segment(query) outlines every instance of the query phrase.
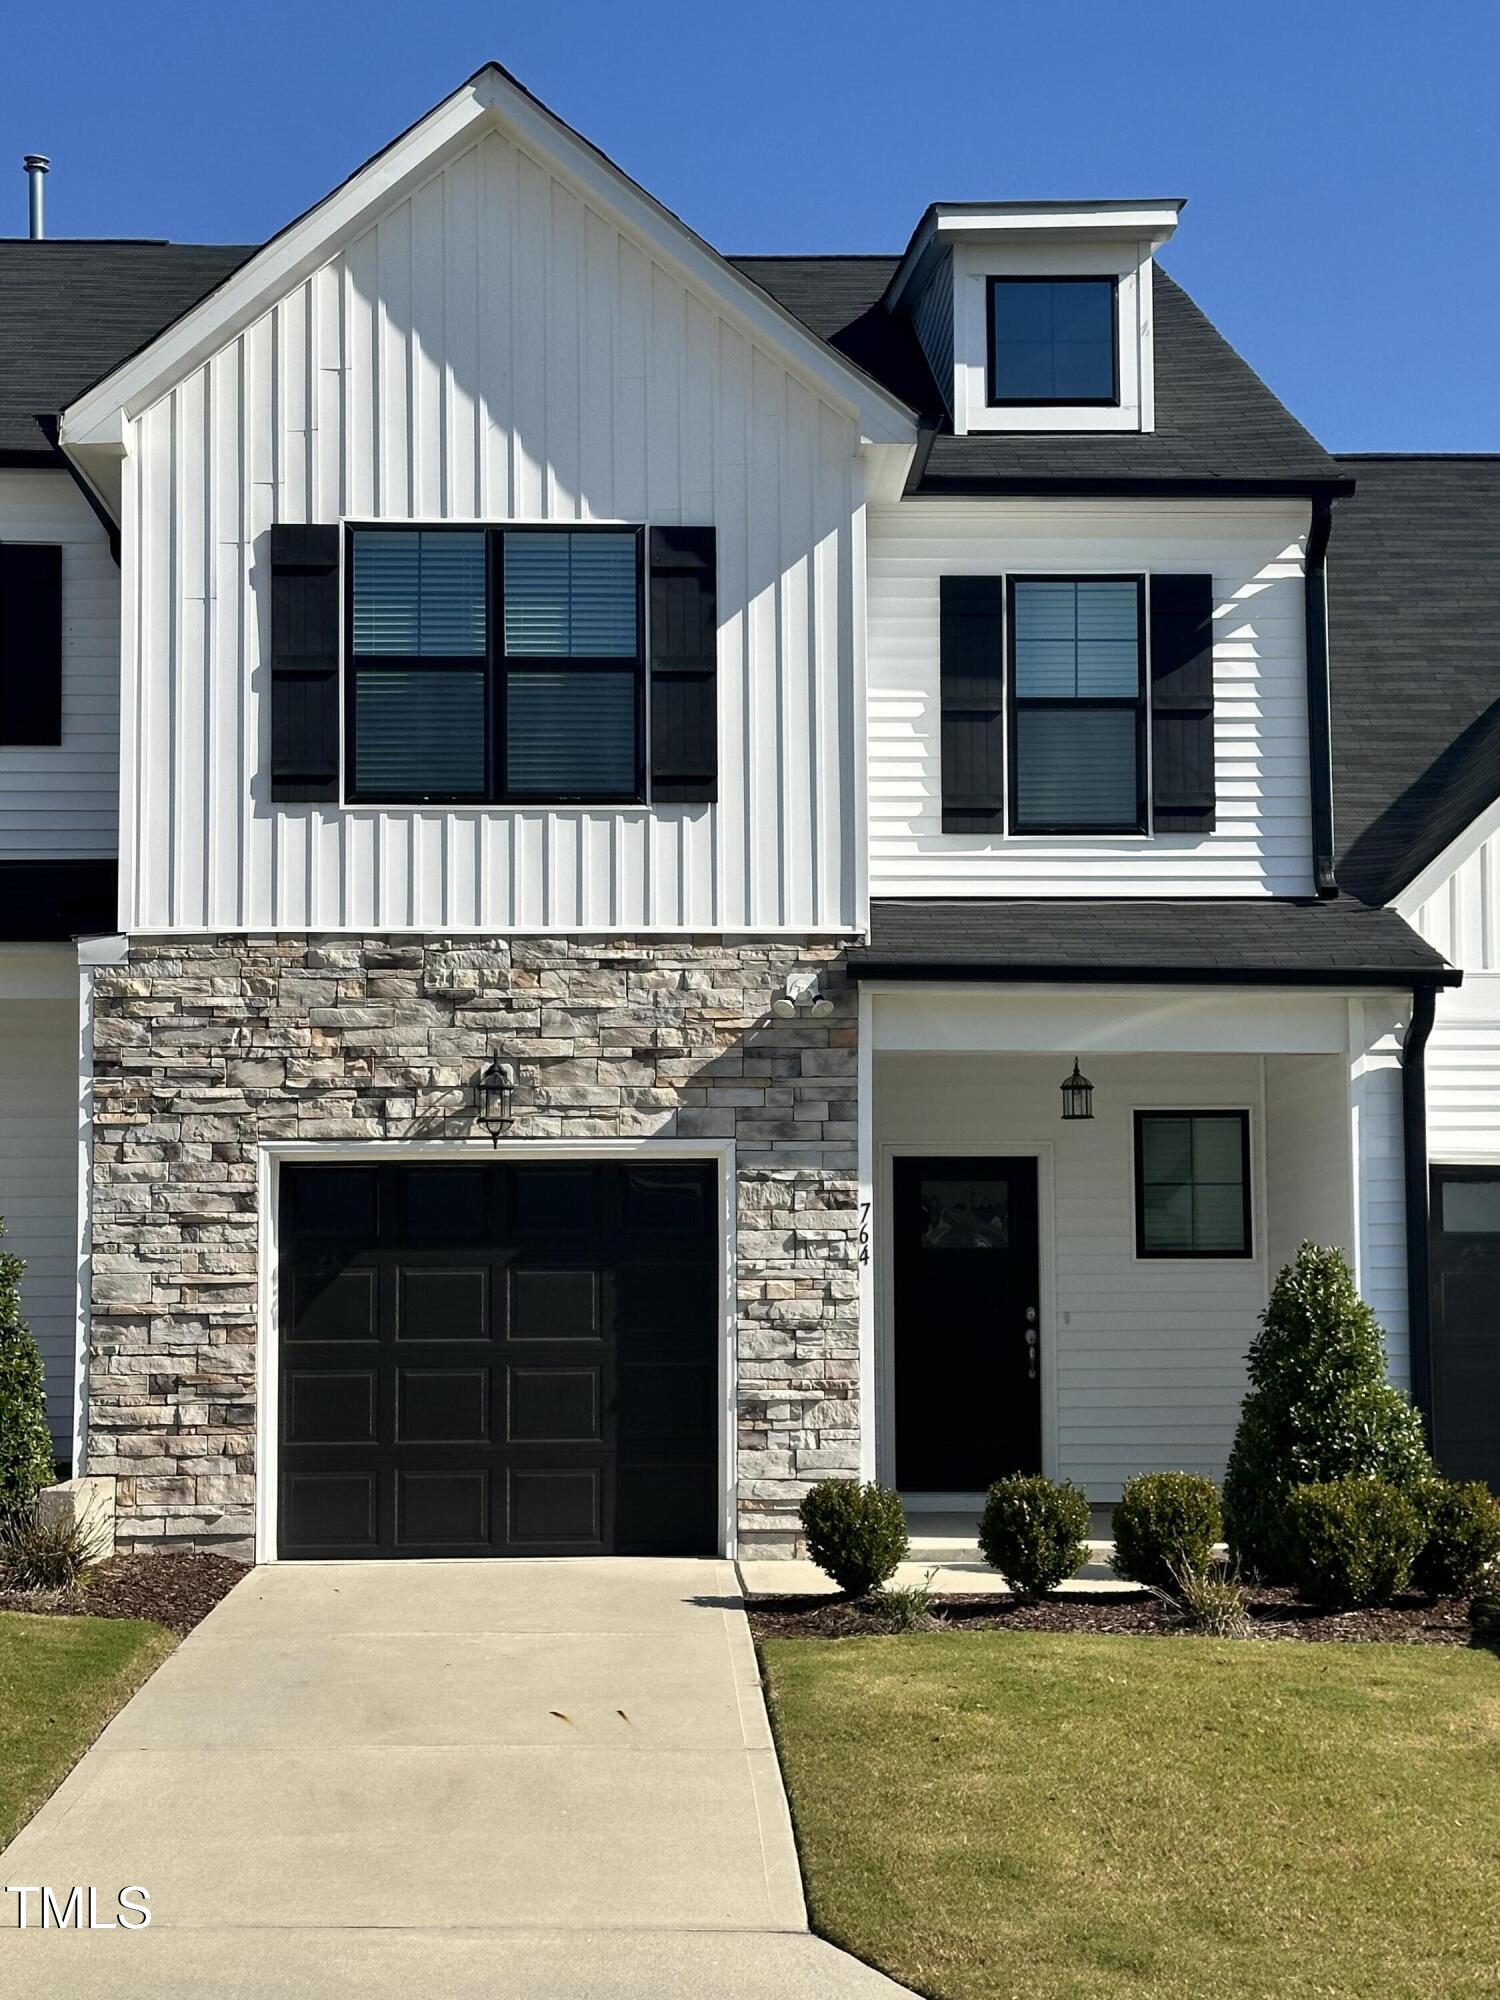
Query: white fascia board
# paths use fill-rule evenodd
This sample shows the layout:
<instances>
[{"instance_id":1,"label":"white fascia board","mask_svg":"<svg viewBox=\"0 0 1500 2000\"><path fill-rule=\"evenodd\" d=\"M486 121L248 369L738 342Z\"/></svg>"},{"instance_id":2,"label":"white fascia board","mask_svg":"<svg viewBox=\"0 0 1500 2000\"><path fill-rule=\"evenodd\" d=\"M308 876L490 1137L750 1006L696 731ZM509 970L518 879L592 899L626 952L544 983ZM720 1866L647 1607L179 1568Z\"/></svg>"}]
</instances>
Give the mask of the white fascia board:
<instances>
[{"instance_id":1,"label":"white fascia board","mask_svg":"<svg viewBox=\"0 0 1500 2000\"><path fill-rule=\"evenodd\" d=\"M944 243L1017 237L1104 241L1141 240L1157 251L1174 234L1184 202L1176 199L1161 201L997 203L937 203L928 208L884 294L886 309L894 309L900 298L920 280Z\"/></svg>"},{"instance_id":2,"label":"white fascia board","mask_svg":"<svg viewBox=\"0 0 1500 2000\"><path fill-rule=\"evenodd\" d=\"M718 299L746 328L786 353L820 390L858 422L862 436L875 443L914 443L916 418L904 403L844 359L539 103L494 69L481 72L260 251L211 295L63 412L60 439L69 449L124 449L128 421L319 268L360 231L368 214L407 193L477 129L496 120L637 235L679 276Z\"/></svg>"},{"instance_id":3,"label":"white fascia board","mask_svg":"<svg viewBox=\"0 0 1500 2000\"><path fill-rule=\"evenodd\" d=\"M1500 830L1500 797L1481 813L1391 901L1390 906L1409 923L1421 908L1484 843Z\"/></svg>"}]
</instances>

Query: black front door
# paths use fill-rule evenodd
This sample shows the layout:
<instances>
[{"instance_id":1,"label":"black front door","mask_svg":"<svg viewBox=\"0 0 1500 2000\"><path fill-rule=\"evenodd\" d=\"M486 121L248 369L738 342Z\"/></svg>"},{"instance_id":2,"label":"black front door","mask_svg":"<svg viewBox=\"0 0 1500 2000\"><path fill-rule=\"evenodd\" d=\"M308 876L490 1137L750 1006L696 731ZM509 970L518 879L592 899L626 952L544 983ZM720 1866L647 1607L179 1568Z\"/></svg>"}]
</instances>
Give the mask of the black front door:
<instances>
[{"instance_id":1,"label":"black front door","mask_svg":"<svg viewBox=\"0 0 1500 2000\"><path fill-rule=\"evenodd\" d=\"M1433 1171L1432 1277L1434 1310L1431 1328L1434 1454L1441 1471L1451 1478L1483 1481L1500 1493L1500 1168L1438 1168Z\"/></svg>"},{"instance_id":2,"label":"black front door","mask_svg":"<svg viewBox=\"0 0 1500 2000\"><path fill-rule=\"evenodd\" d=\"M1040 1471L1040 1339L1038 1275L1037 1169L1035 1159L984 1157L900 1158L895 1162L893 1223L896 1483L907 1492L976 1492L1007 1473Z\"/></svg>"},{"instance_id":3,"label":"black front door","mask_svg":"<svg viewBox=\"0 0 1500 2000\"><path fill-rule=\"evenodd\" d=\"M439 1556L594 1553L711 1554L717 1545L718 1238L715 1167L698 1161L287 1167L280 1206L279 1553L288 1557Z\"/></svg>"}]
</instances>

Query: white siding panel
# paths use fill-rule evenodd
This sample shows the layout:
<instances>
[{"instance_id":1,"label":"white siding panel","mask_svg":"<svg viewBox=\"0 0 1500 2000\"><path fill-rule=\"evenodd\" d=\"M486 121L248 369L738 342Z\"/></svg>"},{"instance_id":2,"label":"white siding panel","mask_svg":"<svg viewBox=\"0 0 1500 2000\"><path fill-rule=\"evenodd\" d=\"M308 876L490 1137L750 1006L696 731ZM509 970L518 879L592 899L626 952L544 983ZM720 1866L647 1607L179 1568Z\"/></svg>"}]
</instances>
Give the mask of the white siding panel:
<instances>
[{"instance_id":1,"label":"white siding panel","mask_svg":"<svg viewBox=\"0 0 1500 2000\"><path fill-rule=\"evenodd\" d=\"M1349 1129L1349 1079L1347 1058L1326 1055L1278 1055L1266 1057L1266 1177L1268 1270L1272 1278L1294 1258L1303 1241L1335 1246L1351 1257L1354 1244L1353 1191Z\"/></svg>"},{"instance_id":2,"label":"white siding panel","mask_svg":"<svg viewBox=\"0 0 1500 2000\"><path fill-rule=\"evenodd\" d=\"M62 743L55 746L0 746L0 859L106 859L118 851L120 581L103 530L65 471L0 469L0 541L58 544L62 551L63 634Z\"/></svg>"},{"instance_id":3,"label":"white siding panel","mask_svg":"<svg viewBox=\"0 0 1500 2000\"><path fill-rule=\"evenodd\" d=\"M1361 1294L1374 1310L1385 1332L1388 1369L1392 1380L1405 1389L1410 1385L1409 1320L1407 1289L1404 1157L1400 1052L1384 1003L1351 1003L1354 1048L1352 1065L1353 1161L1356 1184L1356 1274Z\"/></svg>"},{"instance_id":4,"label":"white siding panel","mask_svg":"<svg viewBox=\"0 0 1500 2000\"><path fill-rule=\"evenodd\" d=\"M1122 502L1106 508L1081 503L920 501L869 509L869 768L872 895L1303 895L1312 889L1300 510L1281 504ZM941 827L939 668L939 578L944 574L1153 572L1211 572L1215 581L1215 742L1217 825L1212 834L1139 837L944 836Z\"/></svg>"},{"instance_id":5,"label":"white siding panel","mask_svg":"<svg viewBox=\"0 0 1500 2000\"><path fill-rule=\"evenodd\" d=\"M137 830L127 875L130 928L710 929L854 928L859 916L853 773L855 422L540 160L492 132L460 152L136 423L124 529L133 608L126 712ZM720 531L720 802L646 809L494 808L441 814L273 803L268 793L267 532L274 521L340 518L714 522Z\"/></svg>"},{"instance_id":6,"label":"white siding panel","mask_svg":"<svg viewBox=\"0 0 1500 2000\"><path fill-rule=\"evenodd\" d=\"M1017 1145L1043 1146L1043 1460L1050 1475L1077 1481L1096 1502L1117 1499L1123 1479L1148 1470L1185 1469L1221 1479L1245 1388L1244 1362L1266 1294L1262 1071L1259 1057L1092 1056L1087 1065L1096 1089L1094 1120L1069 1126L1059 1121L1057 1087L1068 1058L955 1055L877 1055L874 1067L874 1124L878 1157L889 1162L891 1146L1002 1152ZM1140 1260L1135 1256L1133 1111L1174 1105L1251 1110L1256 1252L1249 1260L1186 1262ZM1345 1127L1341 1113L1333 1113L1332 1144ZM883 1311L889 1312L889 1264L885 1264ZM888 1238L890 1216L879 1214L876 1227ZM1053 1197L1050 1232L1045 1198L1049 1181Z\"/></svg>"},{"instance_id":7,"label":"white siding panel","mask_svg":"<svg viewBox=\"0 0 1500 2000\"><path fill-rule=\"evenodd\" d=\"M61 1457L70 1456L74 1393L79 1099L77 1011L54 1000L7 1000L0 1003L0 1215L7 1227L2 1247L27 1260L21 1291L23 1314L41 1350L45 1371L49 1423Z\"/></svg>"},{"instance_id":8,"label":"white siding panel","mask_svg":"<svg viewBox=\"0 0 1500 2000\"><path fill-rule=\"evenodd\" d=\"M1427 1051L1429 1153L1434 1162L1500 1162L1500 832L1478 840L1482 826L1470 829L1471 850L1411 914L1412 927L1465 974L1460 989L1439 993L1435 1026Z\"/></svg>"},{"instance_id":9,"label":"white siding panel","mask_svg":"<svg viewBox=\"0 0 1500 2000\"><path fill-rule=\"evenodd\" d=\"M1443 955L1467 973L1500 973L1500 832L1486 838L1452 870L1448 877L1410 917L1414 928Z\"/></svg>"}]
</instances>

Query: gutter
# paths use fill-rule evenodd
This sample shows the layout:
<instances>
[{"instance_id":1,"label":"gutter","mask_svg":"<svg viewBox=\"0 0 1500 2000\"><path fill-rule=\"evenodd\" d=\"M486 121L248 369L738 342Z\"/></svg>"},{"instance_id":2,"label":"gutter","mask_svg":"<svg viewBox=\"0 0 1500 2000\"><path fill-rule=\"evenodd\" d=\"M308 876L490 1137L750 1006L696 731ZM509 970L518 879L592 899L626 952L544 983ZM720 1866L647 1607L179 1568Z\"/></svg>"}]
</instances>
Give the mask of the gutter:
<instances>
[{"instance_id":1,"label":"gutter","mask_svg":"<svg viewBox=\"0 0 1500 2000\"><path fill-rule=\"evenodd\" d=\"M121 566L121 532L119 526L96 491L61 445L59 417L54 414L41 414L35 419L56 451L58 460L64 467L105 532L111 556L117 569Z\"/></svg>"},{"instance_id":2,"label":"gutter","mask_svg":"<svg viewBox=\"0 0 1500 2000\"><path fill-rule=\"evenodd\" d=\"M1436 988L1431 984L1414 986L1412 1014L1402 1048L1402 1104L1409 1347L1413 1400L1426 1421L1430 1440L1432 1415L1430 1333L1431 1305L1430 1276L1430 1187L1427 1142L1427 1107L1425 1053L1435 1020Z\"/></svg>"},{"instance_id":3,"label":"gutter","mask_svg":"<svg viewBox=\"0 0 1500 2000\"><path fill-rule=\"evenodd\" d=\"M1333 492L1319 492L1313 496L1305 560L1304 606L1314 885L1319 898L1337 894L1334 866L1335 844L1331 727L1331 705L1327 605L1326 557L1332 524Z\"/></svg>"},{"instance_id":4,"label":"gutter","mask_svg":"<svg viewBox=\"0 0 1500 2000\"><path fill-rule=\"evenodd\" d=\"M1022 963L1012 960L950 960L934 954L923 959L884 953L873 947L853 947L844 955L847 978L940 983L1134 985L1176 985L1379 990L1387 993L1408 988L1433 997L1439 987L1459 985L1462 975L1450 967L1339 966L1311 963L1270 965L1222 964L1110 964L1102 960Z\"/></svg>"}]
</instances>

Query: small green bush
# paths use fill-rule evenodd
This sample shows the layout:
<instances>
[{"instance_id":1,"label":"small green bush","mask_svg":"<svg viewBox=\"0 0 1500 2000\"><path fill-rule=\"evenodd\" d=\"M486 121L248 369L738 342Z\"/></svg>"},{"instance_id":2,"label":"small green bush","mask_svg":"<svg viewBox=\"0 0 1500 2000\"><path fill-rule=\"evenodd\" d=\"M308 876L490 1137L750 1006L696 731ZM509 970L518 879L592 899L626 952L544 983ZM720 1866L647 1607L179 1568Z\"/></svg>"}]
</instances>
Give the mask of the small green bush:
<instances>
[{"instance_id":1,"label":"small green bush","mask_svg":"<svg viewBox=\"0 0 1500 2000\"><path fill-rule=\"evenodd\" d=\"M0 1588L19 1591L52 1592L72 1591L82 1584L98 1553L93 1529L73 1521L56 1520L44 1522L33 1512L12 1517L0 1538Z\"/></svg>"},{"instance_id":2,"label":"small green bush","mask_svg":"<svg viewBox=\"0 0 1500 2000\"><path fill-rule=\"evenodd\" d=\"M1412 1568L1412 1583L1430 1596L1459 1596L1471 1594L1500 1560L1500 1505L1484 1483L1436 1480L1415 1489L1412 1496L1425 1532L1425 1539Z\"/></svg>"},{"instance_id":3,"label":"small green bush","mask_svg":"<svg viewBox=\"0 0 1500 2000\"><path fill-rule=\"evenodd\" d=\"M978 1532L979 1544L987 1562L1004 1576L1017 1596L1029 1600L1045 1596L1077 1571L1085 1559L1090 1512L1086 1497L1077 1487L1038 1476L1019 1475L1000 1480L989 1489Z\"/></svg>"},{"instance_id":4,"label":"small green bush","mask_svg":"<svg viewBox=\"0 0 1500 2000\"><path fill-rule=\"evenodd\" d=\"M1419 1415L1404 1394L1387 1381L1383 1336L1371 1308L1358 1295L1349 1267L1338 1250L1304 1243L1295 1261L1280 1272L1248 1356L1249 1387L1223 1485L1224 1527L1232 1556L1247 1572L1272 1581L1290 1581L1293 1567L1283 1519L1287 1497L1295 1487L1357 1476L1387 1479L1406 1492L1434 1476Z\"/></svg>"},{"instance_id":5,"label":"small green bush","mask_svg":"<svg viewBox=\"0 0 1500 2000\"><path fill-rule=\"evenodd\" d=\"M1333 1609L1351 1609L1387 1603L1409 1583L1413 1563L1423 1541L1423 1523L1412 1500L1387 1480L1356 1476L1298 1486L1287 1499L1285 1528L1295 1583L1307 1601Z\"/></svg>"},{"instance_id":6,"label":"small green bush","mask_svg":"<svg viewBox=\"0 0 1500 2000\"><path fill-rule=\"evenodd\" d=\"M9 1523L21 1523L29 1514L36 1491L54 1479L54 1453L46 1418L42 1363L38 1350L21 1314L19 1285L25 1267L22 1259L0 1249L0 1532Z\"/></svg>"},{"instance_id":7,"label":"small green bush","mask_svg":"<svg viewBox=\"0 0 1500 2000\"><path fill-rule=\"evenodd\" d=\"M863 1598L886 1583L906 1555L909 1544L904 1513L897 1494L873 1482L862 1485L855 1480L829 1479L816 1484L804 1498L799 1511L809 1553L818 1566L851 1598Z\"/></svg>"},{"instance_id":8,"label":"small green bush","mask_svg":"<svg viewBox=\"0 0 1500 2000\"><path fill-rule=\"evenodd\" d=\"M937 1570L931 1568L926 1571L922 1584L901 1587L888 1585L881 1588L872 1598L872 1606L880 1614L889 1630L896 1633L933 1629L939 1622L933 1614L934 1594L931 1585Z\"/></svg>"},{"instance_id":9,"label":"small green bush","mask_svg":"<svg viewBox=\"0 0 1500 2000\"><path fill-rule=\"evenodd\" d=\"M1179 1471L1142 1475L1124 1482L1121 1502L1113 1511L1111 1528L1116 1548L1112 1560L1117 1575L1161 1593L1176 1594L1182 1575L1205 1576L1221 1533L1221 1512L1216 1488L1209 1479Z\"/></svg>"}]
</instances>

